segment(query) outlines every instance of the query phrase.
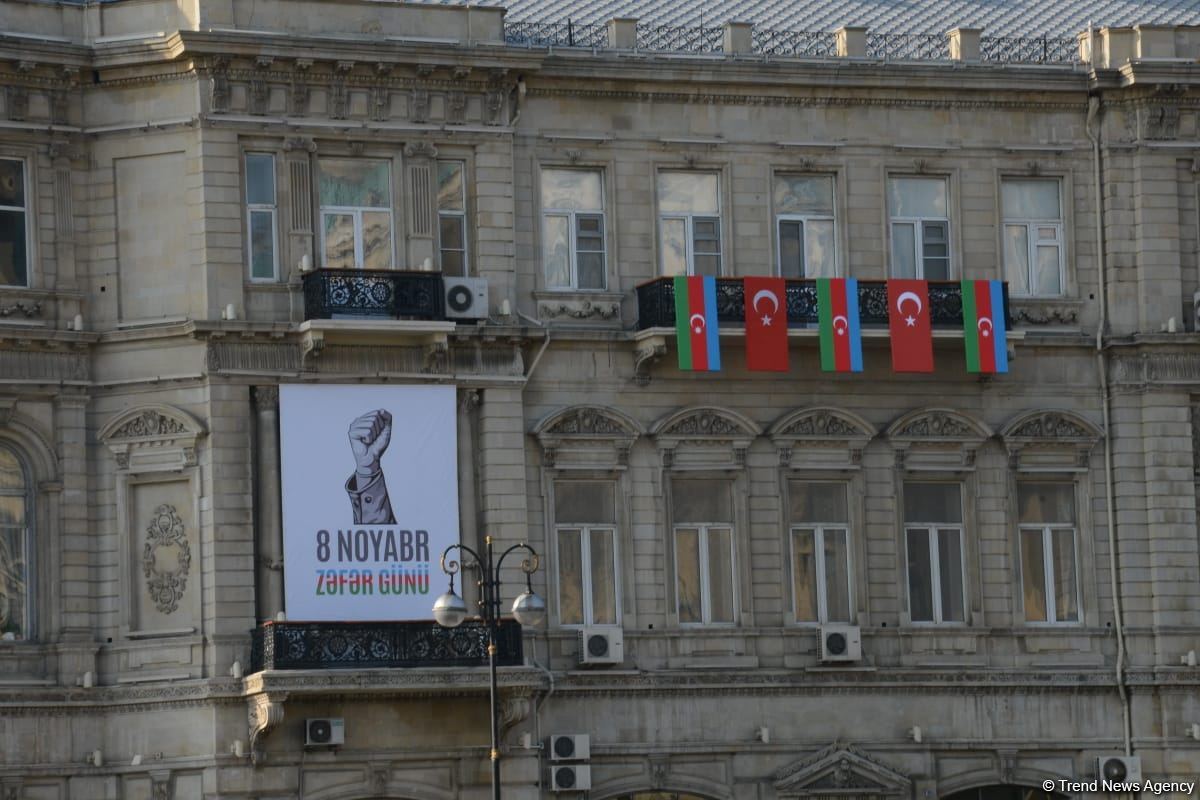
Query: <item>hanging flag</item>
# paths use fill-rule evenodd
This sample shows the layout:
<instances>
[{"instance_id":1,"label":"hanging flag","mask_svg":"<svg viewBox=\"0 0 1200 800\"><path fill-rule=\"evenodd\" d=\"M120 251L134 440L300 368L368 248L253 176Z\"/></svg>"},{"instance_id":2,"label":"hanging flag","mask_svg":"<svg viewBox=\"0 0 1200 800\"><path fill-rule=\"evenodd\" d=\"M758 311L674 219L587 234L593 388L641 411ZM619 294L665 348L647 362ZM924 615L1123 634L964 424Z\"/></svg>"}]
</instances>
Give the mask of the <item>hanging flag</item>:
<instances>
[{"instance_id":1,"label":"hanging flag","mask_svg":"<svg viewBox=\"0 0 1200 800\"><path fill-rule=\"evenodd\" d=\"M934 372L931 322L928 295L928 283L923 280L887 280L887 287L892 363L894 372Z\"/></svg>"},{"instance_id":2,"label":"hanging flag","mask_svg":"<svg viewBox=\"0 0 1200 800\"><path fill-rule=\"evenodd\" d=\"M961 282L965 350L967 371L975 373L1006 373L1008 369L1003 287L1002 282L997 280L976 280Z\"/></svg>"},{"instance_id":3,"label":"hanging flag","mask_svg":"<svg viewBox=\"0 0 1200 800\"><path fill-rule=\"evenodd\" d=\"M746 349L747 369L754 371L768 371L787 372L789 368L789 355L786 298L786 284L784 278L762 277L746 277L744 281L744 311L746 334Z\"/></svg>"},{"instance_id":4,"label":"hanging flag","mask_svg":"<svg viewBox=\"0 0 1200 800\"><path fill-rule=\"evenodd\" d=\"M857 280L853 279L817 279L818 311L820 330L820 349L822 371L861 372L863 368Z\"/></svg>"},{"instance_id":5,"label":"hanging flag","mask_svg":"<svg viewBox=\"0 0 1200 800\"><path fill-rule=\"evenodd\" d=\"M677 276L674 280L675 304L679 366L680 370L720 371L720 361L716 307L716 287L715 278L710 276L696 277Z\"/></svg>"}]
</instances>

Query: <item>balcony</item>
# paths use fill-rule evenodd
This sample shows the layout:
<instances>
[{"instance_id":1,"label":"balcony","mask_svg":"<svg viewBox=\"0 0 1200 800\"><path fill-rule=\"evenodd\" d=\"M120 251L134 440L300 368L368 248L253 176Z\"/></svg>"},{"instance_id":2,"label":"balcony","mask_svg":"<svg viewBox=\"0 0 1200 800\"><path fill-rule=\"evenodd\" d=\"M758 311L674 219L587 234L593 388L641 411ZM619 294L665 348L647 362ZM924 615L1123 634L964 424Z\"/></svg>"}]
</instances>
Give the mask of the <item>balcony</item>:
<instances>
[{"instance_id":1,"label":"balcony","mask_svg":"<svg viewBox=\"0 0 1200 800\"><path fill-rule=\"evenodd\" d=\"M434 272L414 271L318 269L304 274L302 278L306 320L325 320L343 318L361 318L435 320L444 320L442 274Z\"/></svg>"},{"instance_id":2,"label":"balcony","mask_svg":"<svg viewBox=\"0 0 1200 800\"><path fill-rule=\"evenodd\" d=\"M410 622L266 622L252 632L251 671L276 670L315 670L393 668L461 667L487 666L487 627L479 622L465 622L457 628L447 629L431 621ZM498 666L520 666L523 662L521 626L514 620L504 619L499 626L497 661Z\"/></svg>"},{"instance_id":3,"label":"balcony","mask_svg":"<svg viewBox=\"0 0 1200 800\"><path fill-rule=\"evenodd\" d=\"M676 324L674 286L674 278L662 277L637 286L638 317L637 330L655 328L674 328ZM929 282L929 297L932 328L962 330L963 321L961 285L955 282ZM816 282L812 280L787 280L786 285L787 324L793 328L815 327L819 324ZM860 281L858 283L860 323L864 328L888 326L889 316L886 281ZM717 319L721 324L744 325L744 304L743 281L738 278L718 278L716 282ZM1011 332L1012 324L1009 308L1007 284L1004 284L1004 305L1006 325Z\"/></svg>"}]
</instances>

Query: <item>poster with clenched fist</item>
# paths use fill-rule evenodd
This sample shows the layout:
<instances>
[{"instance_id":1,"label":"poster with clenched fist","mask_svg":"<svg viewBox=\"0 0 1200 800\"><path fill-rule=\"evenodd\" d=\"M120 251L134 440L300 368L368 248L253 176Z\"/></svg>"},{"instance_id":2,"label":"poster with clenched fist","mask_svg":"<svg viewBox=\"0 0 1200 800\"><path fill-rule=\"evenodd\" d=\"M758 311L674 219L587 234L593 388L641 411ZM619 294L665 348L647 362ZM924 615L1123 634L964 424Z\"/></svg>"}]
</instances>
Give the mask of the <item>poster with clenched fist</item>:
<instances>
[{"instance_id":1,"label":"poster with clenched fist","mask_svg":"<svg viewBox=\"0 0 1200 800\"><path fill-rule=\"evenodd\" d=\"M285 605L289 621L430 620L433 601L442 588L438 559L446 547L459 540L455 388L446 386L281 385L280 416Z\"/></svg>"}]
</instances>

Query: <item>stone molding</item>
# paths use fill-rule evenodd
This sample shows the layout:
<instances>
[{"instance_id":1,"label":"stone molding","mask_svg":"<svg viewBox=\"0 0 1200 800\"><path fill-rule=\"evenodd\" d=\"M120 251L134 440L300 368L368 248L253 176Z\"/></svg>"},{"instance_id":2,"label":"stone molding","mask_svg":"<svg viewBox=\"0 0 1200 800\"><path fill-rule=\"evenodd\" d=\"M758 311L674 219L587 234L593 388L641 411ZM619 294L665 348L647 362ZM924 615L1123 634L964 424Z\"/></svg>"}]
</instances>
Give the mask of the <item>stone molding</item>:
<instances>
[{"instance_id":1,"label":"stone molding","mask_svg":"<svg viewBox=\"0 0 1200 800\"><path fill-rule=\"evenodd\" d=\"M1083 471L1088 467L1090 452L1102 436L1102 431L1080 415L1067 411L1047 409L1025 412L1013 418L1001 429L1000 436L1009 454L1012 469L1026 471Z\"/></svg>"},{"instance_id":2,"label":"stone molding","mask_svg":"<svg viewBox=\"0 0 1200 800\"><path fill-rule=\"evenodd\" d=\"M777 448L780 466L795 468L829 468L856 469L860 466L863 450L877 432L874 426L854 413L830 407L813 407L789 412L774 423L768 431L768 435Z\"/></svg>"},{"instance_id":3,"label":"stone molding","mask_svg":"<svg viewBox=\"0 0 1200 800\"><path fill-rule=\"evenodd\" d=\"M186 411L168 405L147 405L133 408L119 414L100 429L97 438L106 444L121 470L138 471L158 471L196 466L196 441L207 433L202 423Z\"/></svg>"},{"instance_id":4,"label":"stone molding","mask_svg":"<svg viewBox=\"0 0 1200 800\"><path fill-rule=\"evenodd\" d=\"M621 304L623 297L622 293L607 292L556 291L538 291L533 294L537 302L537 315L541 319L553 322L619 322L621 317Z\"/></svg>"},{"instance_id":5,"label":"stone molding","mask_svg":"<svg viewBox=\"0 0 1200 800\"><path fill-rule=\"evenodd\" d=\"M1067 326L1073 326L1078 325L1079 305L1065 302L1043 302L1027 300L1010 300L1010 309L1014 322L1040 326L1050 325Z\"/></svg>"},{"instance_id":6,"label":"stone molding","mask_svg":"<svg viewBox=\"0 0 1200 800\"><path fill-rule=\"evenodd\" d=\"M176 611L185 591L191 563L191 554L186 535L185 525L174 506L164 504L155 509L154 516L146 530L146 539L143 550L142 565L147 590L159 611L167 615ZM158 550L172 547L177 553L175 567L168 569L160 568L158 562Z\"/></svg>"},{"instance_id":7,"label":"stone molding","mask_svg":"<svg viewBox=\"0 0 1200 800\"><path fill-rule=\"evenodd\" d=\"M1141 353L1117 356L1112 359L1111 377L1112 383L1132 385L1193 385L1200 384L1200 354L1176 352L1172 353Z\"/></svg>"},{"instance_id":8,"label":"stone molding","mask_svg":"<svg viewBox=\"0 0 1200 800\"><path fill-rule=\"evenodd\" d=\"M280 724L284 717L284 704L287 699L287 694L264 694L250 696L248 704L249 737L251 761L254 766L259 766L265 759L263 740L269 732Z\"/></svg>"},{"instance_id":9,"label":"stone molding","mask_svg":"<svg viewBox=\"0 0 1200 800\"><path fill-rule=\"evenodd\" d=\"M897 419L885 432L893 446L899 467L909 470L970 470L974 468L976 452L993 434L992 430L984 423L952 409L944 408L926 408L910 412Z\"/></svg>"},{"instance_id":10,"label":"stone molding","mask_svg":"<svg viewBox=\"0 0 1200 800\"><path fill-rule=\"evenodd\" d=\"M730 468L741 468L745 466L746 453L752 441L763 432L751 419L731 410L708 405L680 409L654 423L649 432L659 450L663 467Z\"/></svg>"},{"instance_id":11,"label":"stone molding","mask_svg":"<svg viewBox=\"0 0 1200 800\"><path fill-rule=\"evenodd\" d=\"M636 439L644 433L644 429L635 419L615 409L604 406L577 405L561 409L546 416L534 426L531 432L537 439L542 449L543 463L546 467L614 468L627 466L630 451Z\"/></svg>"},{"instance_id":12,"label":"stone molding","mask_svg":"<svg viewBox=\"0 0 1200 800\"><path fill-rule=\"evenodd\" d=\"M840 798L855 797L910 797L913 782L905 775L881 761L872 757L853 745L835 742L809 758L775 772L774 786L778 797L784 798L808 796L812 794L835 795Z\"/></svg>"}]
</instances>

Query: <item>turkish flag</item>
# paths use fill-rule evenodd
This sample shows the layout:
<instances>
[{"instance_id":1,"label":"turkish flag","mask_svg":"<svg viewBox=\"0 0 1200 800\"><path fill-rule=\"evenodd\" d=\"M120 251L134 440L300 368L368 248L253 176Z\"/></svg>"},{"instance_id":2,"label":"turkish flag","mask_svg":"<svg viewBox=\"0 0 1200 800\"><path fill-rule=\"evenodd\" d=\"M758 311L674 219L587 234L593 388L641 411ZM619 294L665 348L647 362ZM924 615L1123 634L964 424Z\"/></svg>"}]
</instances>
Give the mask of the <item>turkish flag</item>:
<instances>
[{"instance_id":1,"label":"turkish flag","mask_svg":"<svg viewBox=\"0 0 1200 800\"><path fill-rule=\"evenodd\" d=\"M894 372L934 372L931 322L927 282L922 280L887 280L887 287L892 363Z\"/></svg>"},{"instance_id":2,"label":"turkish flag","mask_svg":"<svg viewBox=\"0 0 1200 800\"><path fill-rule=\"evenodd\" d=\"M744 281L744 312L746 332L747 366L749 370L787 372L789 368L789 357L786 297L786 286L784 278L762 277L746 277Z\"/></svg>"}]
</instances>

